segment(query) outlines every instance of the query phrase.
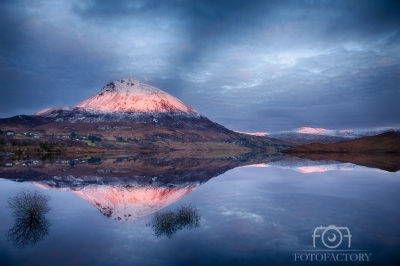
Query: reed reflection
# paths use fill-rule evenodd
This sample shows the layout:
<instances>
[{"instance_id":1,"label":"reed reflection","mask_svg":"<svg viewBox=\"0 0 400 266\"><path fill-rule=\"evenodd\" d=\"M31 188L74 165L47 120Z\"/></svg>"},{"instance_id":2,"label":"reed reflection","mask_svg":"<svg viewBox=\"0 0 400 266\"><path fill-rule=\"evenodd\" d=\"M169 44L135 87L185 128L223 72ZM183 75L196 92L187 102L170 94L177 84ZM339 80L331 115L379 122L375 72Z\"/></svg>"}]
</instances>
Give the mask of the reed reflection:
<instances>
[{"instance_id":1,"label":"reed reflection","mask_svg":"<svg viewBox=\"0 0 400 266\"><path fill-rule=\"evenodd\" d=\"M50 206L48 204L50 197L43 194L37 191L29 191L23 190L13 197L10 197L8 201L8 206L13 210L12 214L14 218L14 226L10 229L8 231L6 235L7 240L13 243L17 247L24 247L29 245L33 245L39 241L42 241L49 232L50 223L44 215L51 210Z\"/></svg>"},{"instance_id":2,"label":"reed reflection","mask_svg":"<svg viewBox=\"0 0 400 266\"><path fill-rule=\"evenodd\" d=\"M157 212L154 216L151 221L147 226L151 226L154 231L156 237L158 238L164 235L171 239L173 234L177 232L178 230L195 228L200 226L200 221L201 217L197 208L190 205L185 206L181 205L176 210L172 210L163 212Z\"/></svg>"}]
</instances>

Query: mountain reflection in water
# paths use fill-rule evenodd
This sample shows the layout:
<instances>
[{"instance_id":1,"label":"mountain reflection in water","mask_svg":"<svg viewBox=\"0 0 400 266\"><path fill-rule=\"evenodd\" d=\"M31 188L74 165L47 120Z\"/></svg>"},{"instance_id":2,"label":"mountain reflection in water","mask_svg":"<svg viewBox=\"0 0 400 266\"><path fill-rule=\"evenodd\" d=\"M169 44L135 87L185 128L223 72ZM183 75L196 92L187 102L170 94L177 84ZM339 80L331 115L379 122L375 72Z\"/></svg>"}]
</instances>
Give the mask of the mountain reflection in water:
<instances>
[{"instance_id":1,"label":"mountain reflection in water","mask_svg":"<svg viewBox=\"0 0 400 266\"><path fill-rule=\"evenodd\" d=\"M109 157L105 156L96 160L74 160L75 163L71 164L71 160L57 160L37 166L17 166L2 173L3 177L20 181L28 181L42 189L52 189L62 191L69 191L91 203L104 215L115 220L131 221L156 212L180 199L212 178L218 176L231 169L259 162L266 162L280 159L281 154L253 154L247 157L243 156L216 158L185 158L162 154L157 154L152 156L130 157ZM90 161L94 163L81 163Z\"/></svg>"},{"instance_id":2,"label":"mountain reflection in water","mask_svg":"<svg viewBox=\"0 0 400 266\"><path fill-rule=\"evenodd\" d=\"M107 181L100 179L103 184L88 184L87 186L71 187L70 189L73 193L89 202L93 205L98 208L100 212L106 216L115 220L134 220L141 217L146 216L159 210L175 202L190 192L199 185L195 182L191 183L189 182L168 186L145 183L141 183L131 179L125 180L121 180L107 184ZM48 181L32 182L32 183L44 189L59 189L55 186L50 186ZM61 190L66 190L63 187Z\"/></svg>"},{"instance_id":3,"label":"mountain reflection in water","mask_svg":"<svg viewBox=\"0 0 400 266\"><path fill-rule=\"evenodd\" d=\"M342 164L335 161L318 161L306 160L280 154L252 154L245 156L214 158L187 158L170 154L157 154L150 156L137 156L113 157L103 156L94 160L75 160L77 163L71 164L71 159L65 160L56 160L37 166L16 166L2 171L2 177L19 181L28 181L43 189L52 189L62 191L69 191L91 203L104 215L115 220L131 221L156 212L177 201L212 178L218 176L231 169L244 166L266 166L273 165L285 168L290 168L305 173L335 170L350 170L357 166L350 164Z\"/></svg>"}]
</instances>

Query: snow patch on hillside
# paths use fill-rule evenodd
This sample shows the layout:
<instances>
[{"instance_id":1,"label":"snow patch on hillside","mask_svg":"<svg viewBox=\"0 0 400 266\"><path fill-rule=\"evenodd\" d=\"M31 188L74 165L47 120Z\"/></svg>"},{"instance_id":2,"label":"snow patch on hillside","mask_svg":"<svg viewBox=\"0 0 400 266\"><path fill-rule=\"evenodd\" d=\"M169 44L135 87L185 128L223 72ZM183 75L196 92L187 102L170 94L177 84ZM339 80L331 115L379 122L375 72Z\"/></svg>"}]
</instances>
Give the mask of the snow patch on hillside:
<instances>
[{"instance_id":1,"label":"snow patch on hillside","mask_svg":"<svg viewBox=\"0 0 400 266\"><path fill-rule=\"evenodd\" d=\"M258 136L266 136L269 134L266 132L256 132L252 133L246 132L235 131L235 132L249 135Z\"/></svg>"}]
</instances>

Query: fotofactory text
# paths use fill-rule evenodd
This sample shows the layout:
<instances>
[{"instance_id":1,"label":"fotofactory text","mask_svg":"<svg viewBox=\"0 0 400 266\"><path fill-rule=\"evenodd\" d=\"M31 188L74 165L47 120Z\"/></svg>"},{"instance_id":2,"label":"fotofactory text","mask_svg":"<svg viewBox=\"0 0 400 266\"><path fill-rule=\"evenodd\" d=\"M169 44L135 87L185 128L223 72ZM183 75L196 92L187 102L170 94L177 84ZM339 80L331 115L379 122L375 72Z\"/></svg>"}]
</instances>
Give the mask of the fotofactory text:
<instances>
[{"instance_id":1,"label":"fotofactory text","mask_svg":"<svg viewBox=\"0 0 400 266\"><path fill-rule=\"evenodd\" d=\"M372 254L367 250L354 250L350 249L352 236L348 227L344 227L332 225L326 226L320 226L315 228L312 235L313 249L309 250L299 250L299 252L294 253L294 261L313 261L332 262L339 261L337 262L350 261L370 261Z\"/></svg>"}]
</instances>

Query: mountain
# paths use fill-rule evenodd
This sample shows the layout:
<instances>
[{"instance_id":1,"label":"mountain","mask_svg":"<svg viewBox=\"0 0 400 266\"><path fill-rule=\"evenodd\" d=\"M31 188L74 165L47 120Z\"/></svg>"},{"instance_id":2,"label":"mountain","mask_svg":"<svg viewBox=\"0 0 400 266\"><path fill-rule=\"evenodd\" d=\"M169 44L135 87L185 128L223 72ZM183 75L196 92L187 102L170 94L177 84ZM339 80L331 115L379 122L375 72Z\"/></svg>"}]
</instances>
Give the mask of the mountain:
<instances>
[{"instance_id":1,"label":"mountain","mask_svg":"<svg viewBox=\"0 0 400 266\"><path fill-rule=\"evenodd\" d=\"M110 83L105 86L97 93L76 105L71 107L47 108L37 112L32 116L22 115L0 120L0 152L7 153L26 153L39 150L45 153L80 153L107 152L111 150L142 150L149 151L186 150L190 151L201 150L230 150L232 154L239 154L255 148L260 149L278 149L279 141L271 141L267 138L255 136L250 136L232 131L217 123L213 122L176 98L159 89L136 80L128 79L122 79ZM19 146L29 146L23 149Z\"/></svg>"},{"instance_id":2,"label":"mountain","mask_svg":"<svg viewBox=\"0 0 400 266\"><path fill-rule=\"evenodd\" d=\"M332 130L323 128L302 127L289 131L285 131L274 133L266 133L265 136L283 141L287 141L293 145L305 144L314 143L334 143L346 140L349 140L367 136L372 136L384 133L395 129L391 128L366 129L354 130Z\"/></svg>"},{"instance_id":3,"label":"mountain","mask_svg":"<svg viewBox=\"0 0 400 266\"><path fill-rule=\"evenodd\" d=\"M334 160L344 162L349 162L370 167L375 167L394 172L400 170L400 131L390 131L378 135L359 138L335 143L325 144L318 143L306 144L290 148L284 151L289 154L297 157L315 160Z\"/></svg>"},{"instance_id":4,"label":"mountain","mask_svg":"<svg viewBox=\"0 0 400 266\"><path fill-rule=\"evenodd\" d=\"M396 131L390 131L374 136L368 136L360 138L328 144L314 143L310 144L302 145L295 147L289 148L287 151L291 153L355 153L387 153L400 154L400 132Z\"/></svg>"},{"instance_id":5,"label":"mountain","mask_svg":"<svg viewBox=\"0 0 400 266\"><path fill-rule=\"evenodd\" d=\"M126 79L121 79L108 84L100 91L94 95L73 107L47 108L34 114L37 115L51 117L57 116L59 112L66 111L84 111L98 113L147 113L158 114L162 113L177 114L198 117L199 115L196 111L171 95L159 89L136 80Z\"/></svg>"},{"instance_id":6,"label":"mountain","mask_svg":"<svg viewBox=\"0 0 400 266\"><path fill-rule=\"evenodd\" d=\"M202 116L192 108L182 102L178 99L159 89L136 80L126 79L121 79L108 84L99 92L78 104L72 107L47 108L37 112L33 115L37 116L49 118L56 122L69 122L73 123L80 122L128 122L151 123L167 123L184 121L188 124L201 124L206 127L208 123L206 117Z\"/></svg>"},{"instance_id":7,"label":"mountain","mask_svg":"<svg viewBox=\"0 0 400 266\"><path fill-rule=\"evenodd\" d=\"M197 112L190 107L186 105L176 98L155 87L145 84L139 81L130 79L126 80L122 79L108 84L98 93L75 106L77 108L89 109L107 112L145 112L164 113L168 112L173 113L179 113L189 115L200 116Z\"/></svg>"}]
</instances>

